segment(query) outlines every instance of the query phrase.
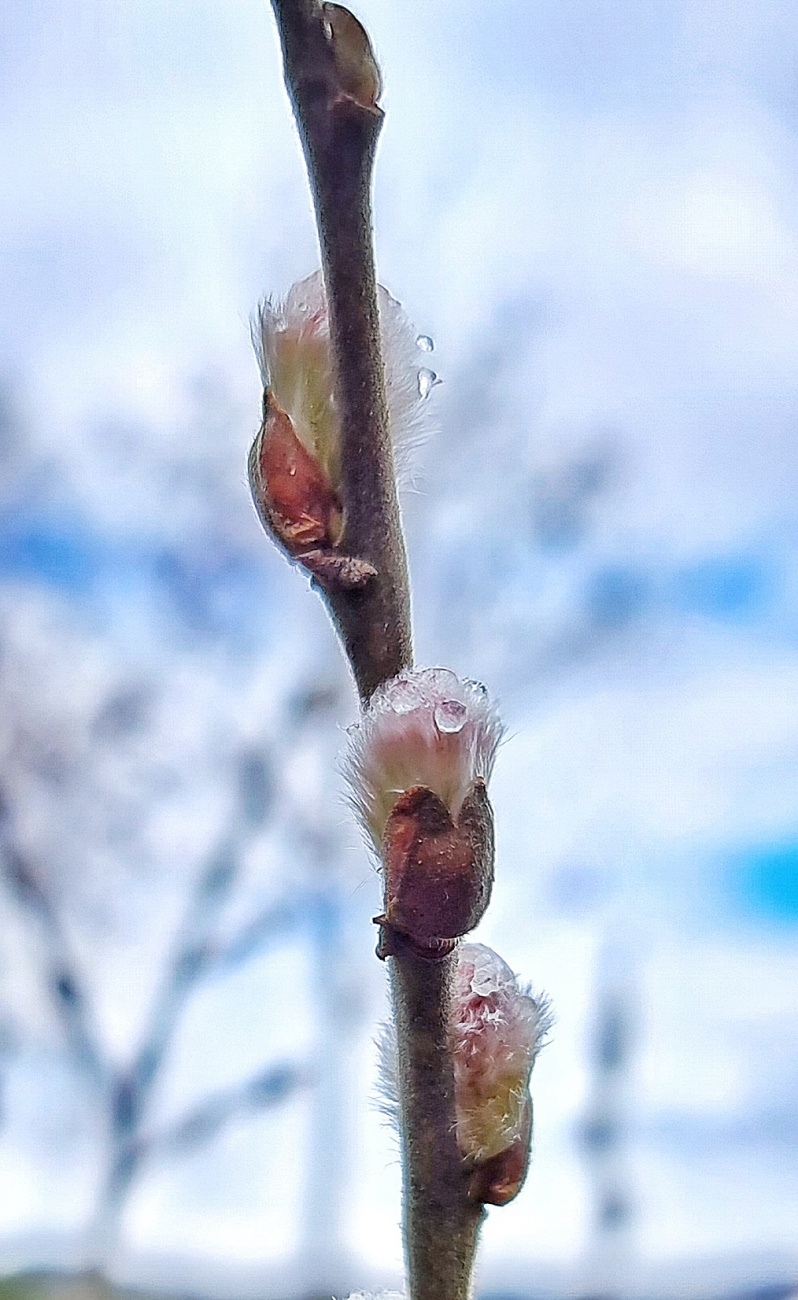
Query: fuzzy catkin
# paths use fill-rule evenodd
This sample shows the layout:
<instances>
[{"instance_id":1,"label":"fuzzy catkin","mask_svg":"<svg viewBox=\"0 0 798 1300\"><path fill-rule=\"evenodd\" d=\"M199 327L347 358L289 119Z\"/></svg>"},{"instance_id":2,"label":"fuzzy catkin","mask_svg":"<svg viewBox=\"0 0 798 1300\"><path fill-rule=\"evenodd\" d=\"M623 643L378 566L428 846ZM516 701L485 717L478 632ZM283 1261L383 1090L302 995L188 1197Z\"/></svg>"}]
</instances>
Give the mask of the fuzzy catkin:
<instances>
[{"instance_id":1,"label":"fuzzy catkin","mask_svg":"<svg viewBox=\"0 0 798 1300\"><path fill-rule=\"evenodd\" d=\"M455 819L474 781L490 777L503 728L494 704L481 683L460 679L446 668L406 670L376 690L359 723L349 729L349 745L344 764L355 812L378 852L391 810L403 792L419 785L434 791Z\"/></svg>"},{"instance_id":2,"label":"fuzzy catkin","mask_svg":"<svg viewBox=\"0 0 798 1300\"><path fill-rule=\"evenodd\" d=\"M553 1022L547 999L532 994L497 953L483 944L465 943L459 947L455 977L451 1037L454 1066L458 1146L465 1161L482 1162L508 1149L521 1137L531 1070ZM386 1024L379 1038L379 1109L394 1127L399 1126L399 1108L395 1030Z\"/></svg>"},{"instance_id":3,"label":"fuzzy catkin","mask_svg":"<svg viewBox=\"0 0 798 1300\"><path fill-rule=\"evenodd\" d=\"M335 488L340 478L340 432L334 393L334 380L326 299L320 270L292 286L284 300L266 299L260 306L253 321L251 333L264 387L270 389L291 420L295 432L307 451L314 456ZM399 302L382 286L377 286L387 401L395 466L400 484L411 481L414 453L435 428L427 400L430 385L416 331Z\"/></svg>"},{"instance_id":4,"label":"fuzzy catkin","mask_svg":"<svg viewBox=\"0 0 798 1300\"><path fill-rule=\"evenodd\" d=\"M453 1023L451 1031L455 1078L458 1144L464 1156L475 1161L484 1161L511 1147L522 1136L531 1070L551 1022L546 1002L534 998L497 954L485 945L472 943L460 946L455 978Z\"/></svg>"}]
</instances>

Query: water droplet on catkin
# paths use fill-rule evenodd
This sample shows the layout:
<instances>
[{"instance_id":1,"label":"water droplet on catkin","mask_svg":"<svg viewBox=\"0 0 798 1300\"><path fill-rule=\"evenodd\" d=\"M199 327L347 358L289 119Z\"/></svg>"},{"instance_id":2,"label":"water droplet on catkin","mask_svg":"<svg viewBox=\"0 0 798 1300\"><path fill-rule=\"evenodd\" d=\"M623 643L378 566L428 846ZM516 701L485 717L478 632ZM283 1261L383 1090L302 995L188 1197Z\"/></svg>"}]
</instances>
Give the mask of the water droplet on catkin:
<instances>
[{"instance_id":1,"label":"water droplet on catkin","mask_svg":"<svg viewBox=\"0 0 798 1300\"><path fill-rule=\"evenodd\" d=\"M420 398L424 400L427 398L432 390L440 381L436 373L425 367L421 367L418 373L418 390Z\"/></svg>"},{"instance_id":2,"label":"water droplet on catkin","mask_svg":"<svg viewBox=\"0 0 798 1300\"><path fill-rule=\"evenodd\" d=\"M421 350L428 353L432 352L434 349L434 341L429 335L419 334L416 339L416 346Z\"/></svg>"},{"instance_id":3,"label":"water droplet on catkin","mask_svg":"<svg viewBox=\"0 0 798 1300\"><path fill-rule=\"evenodd\" d=\"M455 734L461 731L466 722L467 714L466 706L458 701L448 700L437 703L434 710L434 721L439 732L445 734Z\"/></svg>"}]
</instances>

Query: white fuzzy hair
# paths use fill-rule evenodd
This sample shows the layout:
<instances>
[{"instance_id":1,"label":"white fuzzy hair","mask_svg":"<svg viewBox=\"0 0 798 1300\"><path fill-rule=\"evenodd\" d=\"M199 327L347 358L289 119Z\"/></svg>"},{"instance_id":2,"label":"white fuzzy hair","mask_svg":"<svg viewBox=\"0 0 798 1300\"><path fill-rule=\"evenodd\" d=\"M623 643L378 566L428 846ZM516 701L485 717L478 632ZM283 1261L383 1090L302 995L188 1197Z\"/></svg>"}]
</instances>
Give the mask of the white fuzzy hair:
<instances>
[{"instance_id":1,"label":"white fuzzy hair","mask_svg":"<svg viewBox=\"0 0 798 1300\"><path fill-rule=\"evenodd\" d=\"M401 487L412 484L415 452L435 430L435 422L427 397L438 378L424 366L424 356L418 342L419 336L401 305L381 284L377 289L385 372L386 391L396 472ZM251 324L251 335L264 387L269 388L273 382L279 336L286 331L298 331L304 328L329 341L327 310L322 274L320 270L292 286L284 300L269 298L261 303ZM332 368L328 353L331 401L332 397ZM290 403L277 394L290 415Z\"/></svg>"}]
</instances>

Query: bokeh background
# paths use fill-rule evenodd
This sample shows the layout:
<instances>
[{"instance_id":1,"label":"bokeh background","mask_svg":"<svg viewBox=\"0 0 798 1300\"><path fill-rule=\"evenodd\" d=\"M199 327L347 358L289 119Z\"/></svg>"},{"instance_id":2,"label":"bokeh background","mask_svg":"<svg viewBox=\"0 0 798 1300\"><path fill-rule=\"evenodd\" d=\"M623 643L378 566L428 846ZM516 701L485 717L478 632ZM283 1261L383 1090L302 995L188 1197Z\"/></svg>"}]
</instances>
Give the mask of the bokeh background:
<instances>
[{"instance_id":1,"label":"bokeh background","mask_svg":"<svg viewBox=\"0 0 798 1300\"><path fill-rule=\"evenodd\" d=\"M553 1000L557 1027L535 1070L534 1172L515 1204L488 1217L481 1292L507 1296L786 1296L798 1289L798 330L798 10L792 0L361 0L387 83L375 200L379 275L434 344L436 424L404 503L414 582L418 659L483 679L500 698L509 730L493 783L499 854L495 901L478 935ZM313 271L318 259L307 188L266 0L6 0L0 22L0 795L0 1272L43 1289L116 1285L211 1296L309 1296L398 1283L401 1266L398 1151L375 1106L375 1032L385 1013L384 970L372 957L379 886L343 803L336 763L355 700L319 602L262 537L248 499L243 466L261 404L247 321L257 301Z\"/></svg>"}]
</instances>

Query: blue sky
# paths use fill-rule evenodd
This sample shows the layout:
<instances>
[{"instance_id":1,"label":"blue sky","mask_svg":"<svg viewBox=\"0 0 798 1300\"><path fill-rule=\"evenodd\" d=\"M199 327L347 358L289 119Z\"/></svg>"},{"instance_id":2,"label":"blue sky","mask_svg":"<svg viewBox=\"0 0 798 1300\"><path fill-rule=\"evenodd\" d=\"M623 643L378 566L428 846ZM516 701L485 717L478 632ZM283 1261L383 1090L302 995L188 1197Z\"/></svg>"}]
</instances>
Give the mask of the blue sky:
<instances>
[{"instance_id":1,"label":"blue sky","mask_svg":"<svg viewBox=\"0 0 798 1300\"><path fill-rule=\"evenodd\" d=\"M559 1027L538 1069L536 1170L517 1204L491 1216L485 1239L486 1278L530 1264L575 1270L590 1246L590 1176L574 1135L590 1089L587 1044L607 951L632 972L640 1030L630 1081L628 1175L637 1207L628 1251L646 1267L663 1261L748 1259L756 1276L793 1250L796 1215L796 879L798 730L796 441L798 324L797 13L788 0L673 0L368 4L360 7L384 67L386 116L374 196L380 276L435 345L437 433L425 449L405 509L413 570L419 659L484 679L500 695L512 737L501 753L494 786L500 854L496 899L481 936L553 998ZM69 891L112 917L120 897L136 899L131 920L83 958L99 988L102 1024L121 1053L134 1035L150 983L131 996L132 970L155 965L177 920L186 883L223 819L224 761L243 737L281 746L281 704L307 675L341 680L322 612L260 535L247 498L243 463L260 404L247 318L262 294L283 292L317 262L310 206L267 5L252 0L55 4L7 5L1 69L0 354L24 431L6 454L0 530L0 598L8 626L3 763L17 753L19 727L62 735L66 754L89 754L87 717L119 680L154 680L161 702L147 749L112 758L105 790L122 780L134 809L152 764L182 775L115 859L101 824L82 842L87 793L68 809L34 783L19 786L28 843L62 868L67 906L91 930ZM147 1174L125 1219L126 1269L147 1271L160 1251L191 1267L291 1268L302 1239L311 1100L303 1097L237 1127L200 1156ZM360 1285L398 1269L398 1175L394 1149L369 1106L383 974L369 955L377 886L337 803L334 724L326 741L293 756L286 777L340 837L348 979L366 990L341 1071L354 1093L343 1123L352 1190L342 1230ZM4 953L9 999L37 1025L29 1057L20 1065L0 1146L6 1234L66 1232L72 1250L91 1202L98 1138L77 1092L64 1085L56 1032L19 966L24 938L10 925ZM315 1041L313 944L299 937L204 992L181 1038L163 1114L213 1077L230 1082L264 1054L256 1026L235 1006L265 1006L271 1052L305 1053ZM249 862L245 906L286 886L279 832ZM43 1120L58 1092L73 1140L56 1160ZM274 1178L294 1169L275 1210ZM77 884L70 857L91 863ZM334 722L352 717L344 695Z\"/></svg>"}]
</instances>

